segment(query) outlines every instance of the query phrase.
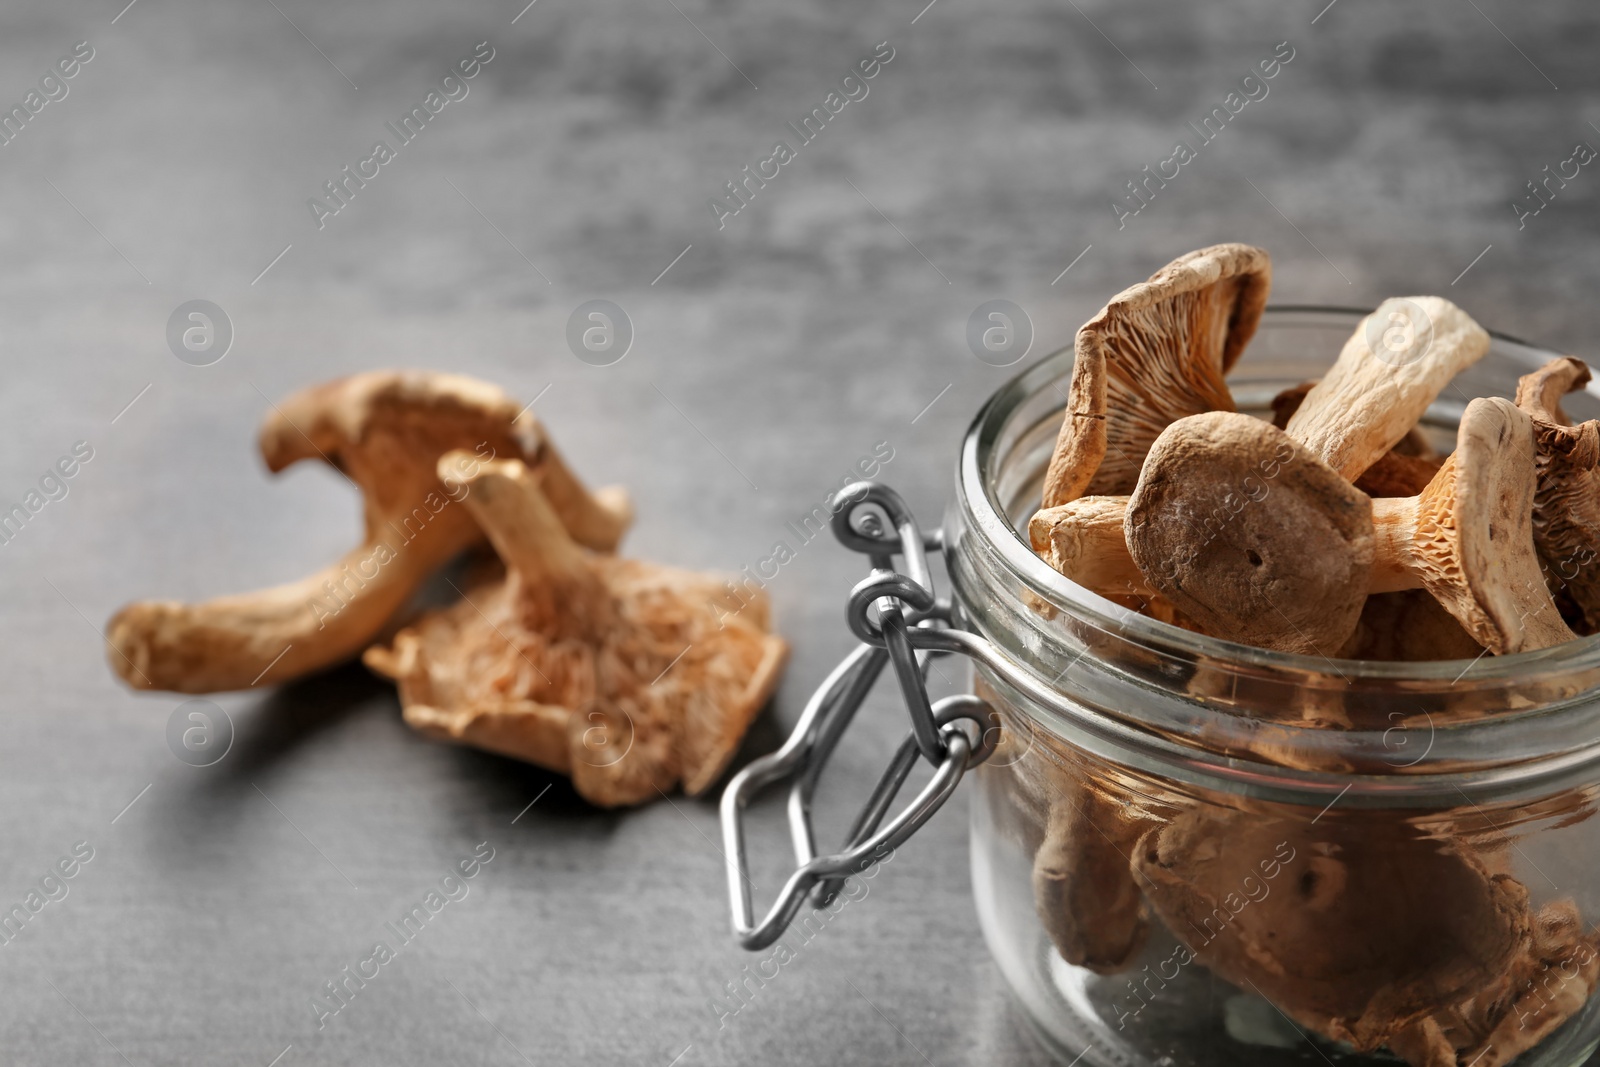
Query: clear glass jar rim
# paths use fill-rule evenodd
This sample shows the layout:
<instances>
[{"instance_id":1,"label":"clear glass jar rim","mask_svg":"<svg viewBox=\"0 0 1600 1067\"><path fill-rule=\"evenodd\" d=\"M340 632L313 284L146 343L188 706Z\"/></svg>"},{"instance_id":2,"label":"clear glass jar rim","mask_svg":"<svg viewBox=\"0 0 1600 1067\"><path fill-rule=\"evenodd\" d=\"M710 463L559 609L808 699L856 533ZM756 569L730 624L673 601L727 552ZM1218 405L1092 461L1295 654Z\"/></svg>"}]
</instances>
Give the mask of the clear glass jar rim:
<instances>
[{"instance_id":1,"label":"clear glass jar rim","mask_svg":"<svg viewBox=\"0 0 1600 1067\"><path fill-rule=\"evenodd\" d=\"M996 390L979 410L962 441L957 478L960 502L974 529L1017 579L1051 604L1108 633L1156 652L1205 657L1234 666L1308 675L1326 674L1331 663L1351 684L1363 681L1453 686L1515 681L1521 683L1600 669L1600 634L1545 649L1473 660L1394 662L1348 660L1275 652L1203 635L1122 609L1060 574L1038 557L1008 517L987 474L1006 421L1019 405L1071 369L1073 351L1070 345L1040 359ZM1338 306L1274 305L1265 310L1263 326L1314 316L1340 315L1360 319L1370 311ZM1491 330L1494 340L1530 353L1530 370L1561 354ZM1600 382L1589 385L1589 390L1600 396Z\"/></svg>"}]
</instances>

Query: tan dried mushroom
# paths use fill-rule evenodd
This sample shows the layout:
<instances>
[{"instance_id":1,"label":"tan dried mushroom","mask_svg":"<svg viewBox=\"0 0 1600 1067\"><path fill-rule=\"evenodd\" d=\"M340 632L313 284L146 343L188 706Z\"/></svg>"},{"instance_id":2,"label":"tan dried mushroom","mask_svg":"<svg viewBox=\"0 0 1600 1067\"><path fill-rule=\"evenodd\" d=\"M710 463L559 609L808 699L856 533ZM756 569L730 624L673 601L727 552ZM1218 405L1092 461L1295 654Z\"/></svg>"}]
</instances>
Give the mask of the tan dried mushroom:
<instances>
[{"instance_id":1,"label":"tan dried mushroom","mask_svg":"<svg viewBox=\"0 0 1600 1067\"><path fill-rule=\"evenodd\" d=\"M1378 545L1371 583L1373 592L1425 587L1462 625L1476 642L1498 654L1545 648L1577 637L1563 622L1543 579L1534 545L1532 523L1535 483L1533 426L1530 417L1504 398L1473 399L1461 419L1456 449L1424 492L1417 497L1376 499L1371 503Z\"/></svg>"},{"instance_id":2,"label":"tan dried mushroom","mask_svg":"<svg viewBox=\"0 0 1600 1067\"><path fill-rule=\"evenodd\" d=\"M1132 490L1149 444L1174 419L1204 411L1234 408L1224 377L1254 333L1270 290L1271 264L1266 251L1242 244L1219 244L1180 256L1146 281L1121 292L1077 332L1072 380L1062 426L1044 482L1043 507L1054 507L1086 494L1124 494Z\"/></svg>"},{"instance_id":3,"label":"tan dried mushroom","mask_svg":"<svg viewBox=\"0 0 1600 1067\"><path fill-rule=\"evenodd\" d=\"M1503 398L1480 398L1468 406L1458 433L1458 447L1421 495L1369 500L1282 432L1247 415L1217 412L1178 421L1159 438L1123 514L1124 545L1111 532L1119 498L1096 498L1094 505L1055 509L1041 520L1053 545L1069 546L1048 558L1068 577L1098 592L1103 584L1121 593L1130 559L1148 585L1209 634L1282 651L1331 655L1354 634L1366 594L1424 588L1450 612L1474 642L1499 654L1548 647L1576 637L1562 621L1539 572L1531 525L1534 484L1532 424L1528 417Z\"/></svg>"},{"instance_id":4,"label":"tan dried mushroom","mask_svg":"<svg viewBox=\"0 0 1600 1067\"><path fill-rule=\"evenodd\" d=\"M1304 445L1352 483L1405 438L1452 377L1487 354L1490 336L1457 306L1439 297L1419 296L1386 300L1357 327L1326 376L1311 388L1286 424L1285 431Z\"/></svg>"},{"instance_id":5,"label":"tan dried mushroom","mask_svg":"<svg viewBox=\"0 0 1600 1067\"><path fill-rule=\"evenodd\" d=\"M1145 829L1141 823L1129 817L1128 806L1105 794L1092 776L1061 777L1051 783L1053 791L1044 839L1035 855L1032 879L1037 914L1063 960L1104 975L1123 970L1144 945L1148 931L1141 891L1131 871L1131 854Z\"/></svg>"},{"instance_id":6,"label":"tan dried mushroom","mask_svg":"<svg viewBox=\"0 0 1600 1067\"><path fill-rule=\"evenodd\" d=\"M1134 858L1151 908L1202 964L1241 989L1257 991L1301 1025L1370 1053L1441 1007L1479 996L1509 972L1530 936L1526 888L1510 875L1490 873L1470 851L1421 837L1403 823L1374 818L1338 836L1299 820L1204 807L1185 812L1141 841Z\"/></svg>"},{"instance_id":7,"label":"tan dried mushroom","mask_svg":"<svg viewBox=\"0 0 1600 1067\"><path fill-rule=\"evenodd\" d=\"M551 500L575 539L600 551L614 548L632 517L625 491L606 488L592 495L572 475L533 417L498 387L466 377L428 372L369 372L308 388L275 405L259 433L260 451L273 473L303 459L318 458L341 472L364 493L365 539L337 562L297 582L195 604L148 600L123 607L107 625L108 657L114 669L133 687L196 693L245 689L267 678L274 683L291 680L355 656L375 638L437 568L483 538L477 525L438 479L438 458L454 449L471 450L474 457L515 457L541 470Z\"/></svg>"},{"instance_id":8,"label":"tan dried mushroom","mask_svg":"<svg viewBox=\"0 0 1600 1067\"><path fill-rule=\"evenodd\" d=\"M1410 496L1421 492L1439 469L1442 459L1417 427L1413 427L1399 442L1364 471L1352 484L1371 497ZM1319 383L1310 381L1280 392L1272 401L1273 425L1284 430L1308 392Z\"/></svg>"},{"instance_id":9,"label":"tan dried mushroom","mask_svg":"<svg viewBox=\"0 0 1600 1067\"><path fill-rule=\"evenodd\" d=\"M1327 655L1356 629L1374 560L1373 503L1303 445L1261 420L1235 412L1210 412L1178 420L1160 435L1151 449L1124 516L1125 548L1148 583L1209 634L1278 651Z\"/></svg>"},{"instance_id":10,"label":"tan dried mushroom","mask_svg":"<svg viewBox=\"0 0 1600 1067\"><path fill-rule=\"evenodd\" d=\"M428 614L396 636L389 648L371 648L363 659L373 669L398 681L406 722L427 736L488 749L570 775L578 792L594 804L610 806L639 803L680 783L687 794L699 794L715 782L776 684L787 650L785 641L768 632L767 604L759 595L738 606L722 578L593 553L574 540L545 490L542 473L516 460L495 460L460 478L465 509L478 521L505 566L504 576L469 587L461 603ZM438 463L441 478L469 464L470 456L452 453Z\"/></svg>"},{"instance_id":11,"label":"tan dried mushroom","mask_svg":"<svg viewBox=\"0 0 1600 1067\"><path fill-rule=\"evenodd\" d=\"M1560 405L1562 396L1582 388L1590 379L1589 367L1577 358L1563 357L1520 379L1516 396L1516 405L1532 418L1536 445L1537 482L1533 510L1533 533L1551 593L1569 609L1563 612L1585 636L1600 631L1600 469L1600 421L1592 420L1573 426Z\"/></svg>"},{"instance_id":12,"label":"tan dried mushroom","mask_svg":"<svg viewBox=\"0 0 1600 1067\"><path fill-rule=\"evenodd\" d=\"M1340 498L1348 495L1325 476L1328 467L1347 481L1361 481L1375 495L1414 495L1439 470L1414 428L1436 396L1457 372L1481 358L1488 348L1488 334L1453 303L1433 296L1387 300L1357 327L1328 375L1318 382L1280 394L1272 407L1287 434L1325 462L1318 479ZM1294 620L1286 632L1277 608L1255 622L1256 629L1277 635L1273 649L1327 654L1345 642L1353 631L1362 606L1351 593L1335 601L1333 613L1319 614L1313 604L1300 604L1310 628ZM1100 545L1078 530L1109 514L1101 504L1093 515L1047 507L1030 519L1030 539L1036 552L1070 563L1074 547L1080 556ZM1225 485L1202 474L1194 487L1211 492L1216 499L1185 501L1181 484L1168 485L1172 512L1206 525L1239 510L1235 502L1251 491L1249 484ZM1337 574L1350 560L1341 553L1330 566L1311 561L1312 574L1305 576L1248 571L1261 593L1286 582L1295 593L1318 590L1317 581ZM1149 586L1173 601L1175 609L1211 633L1205 613L1196 616L1165 585L1146 581ZM1095 582L1098 590L1138 588L1140 584L1118 570ZM1278 453L1292 447L1280 439L1274 443ZM1179 538L1181 527L1167 533L1167 541ZM1272 455L1262 454L1261 464L1273 465ZM1062 454L1059 441L1052 469ZM1057 522L1069 528L1052 531Z\"/></svg>"}]
</instances>

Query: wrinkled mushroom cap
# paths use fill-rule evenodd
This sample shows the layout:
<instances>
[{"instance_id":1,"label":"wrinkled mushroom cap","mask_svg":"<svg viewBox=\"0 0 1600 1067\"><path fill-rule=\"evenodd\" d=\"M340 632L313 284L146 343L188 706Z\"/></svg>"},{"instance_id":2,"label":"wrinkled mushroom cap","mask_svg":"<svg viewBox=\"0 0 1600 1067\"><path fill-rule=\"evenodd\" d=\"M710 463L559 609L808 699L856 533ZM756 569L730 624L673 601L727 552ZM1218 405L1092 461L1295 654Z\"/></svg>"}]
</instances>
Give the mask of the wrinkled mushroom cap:
<instances>
[{"instance_id":1,"label":"wrinkled mushroom cap","mask_svg":"<svg viewBox=\"0 0 1600 1067\"><path fill-rule=\"evenodd\" d=\"M1518 407L1538 421L1554 427L1570 426L1571 422L1562 405L1562 397L1584 387L1591 379L1591 372L1583 361L1574 357L1560 357L1548 362L1538 370L1519 379L1515 401Z\"/></svg>"},{"instance_id":2,"label":"wrinkled mushroom cap","mask_svg":"<svg viewBox=\"0 0 1600 1067\"><path fill-rule=\"evenodd\" d=\"M547 473L547 495L579 542L604 551L614 548L632 515L625 494L616 489L602 490L591 499L560 462L549 463L555 452L535 417L511 396L491 383L460 375L423 371L376 371L357 374L302 390L274 406L259 430L259 445L267 467L275 473L300 460L317 458L342 471L365 490L369 534L415 510L429 492L443 494L445 487L436 471L439 456L462 449L478 460L518 459L530 465L558 468Z\"/></svg>"},{"instance_id":3,"label":"wrinkled mushroom cap","mask_svg":"<svg viewBox=\"0 0 1600 1067\"><path fill-rule=\"evenodd\" d=\"M421 371L373 371L346 377L301 390L273 406L259 430L259 447L269 469L276 473L303 459L320 459L345 473L368 493L368 515L385 519L411 510L428 488L444 489L435 472L439 457L454 449L477 450L480 457L536 459L542 436L530 415L519 418L519 405L498 387L469 377Z\"/></svg>"},{"instance_id":4,"label":"wrinkled mushroom cap","mask_svg":"<svg viewBox=\"0 0 1600 1067\"><path fill-rule=\"evenodd\" d=\"M1078 332L1075 343L1075 364L1063 423L1045 481L1043 505L1051 508L1086 494L1123 495L1131 491L1148 448L1160 432L1175 419L1205 411L1234 409L1224 378L1255 331L1270 289L1271 265L1266 251L1242 244L1222 244L1194 251L1173 261L1149 279L1118 294Z\"/></svg>"},{"instance_id":5,"label":"wrinkled mushroom cap","mask_svg":"<svg viewBox=\"0 0 1600 1067\"><path fill-rule=\"evenodd\" d=\"M1241 413L1211 412L1176 421L1157 438L1128 504L1124 530L1128 549L1147 582L1208 634L1260 647L1304 654L1332 655L1356 628L1365 598L1374 550L1371 501L1299 443L1271 425Z\"/></svg>"}]
</instances>

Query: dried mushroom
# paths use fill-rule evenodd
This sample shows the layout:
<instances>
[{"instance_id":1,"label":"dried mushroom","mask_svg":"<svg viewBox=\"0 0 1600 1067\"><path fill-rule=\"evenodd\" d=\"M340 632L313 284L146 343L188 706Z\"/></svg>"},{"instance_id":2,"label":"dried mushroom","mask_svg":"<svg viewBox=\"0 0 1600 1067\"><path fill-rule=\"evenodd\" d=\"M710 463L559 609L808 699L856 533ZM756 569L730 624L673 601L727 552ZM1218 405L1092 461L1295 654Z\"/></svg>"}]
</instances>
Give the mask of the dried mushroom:
<instances>
[{"instance_id":1,"label":"dried mushroom","mask_svg":"<svg viewBox=\"0 0 1600 1067\"><path fill-rule=\"evenodd\" d=\"M1029 529L1033 550L1057 571L1100 594L1147 598L1154 592L1128 553L1123 532L1128 498L1120 496L1089 496L1037 512L1030 518Z\"/></svg>"},{"instance_id":2,"label":"dried mushroom","mask_svg":"<svg viewBox=\"0 0 1600 1067\"><path fill-rule=\"evenodd\" d=\"M461 602L428 615L364 657L370 667L398 681L406 722L425 735L513 756L570 775L579 794L604 807L637 803L679 784L694 795L713 785L776 683L788 646L768 631L766 602L757 596L737 610L719 577L592 553L574 540L545 492L541 473L516 460L496 460L461 479L464 506L486 533L506 568L502 578L470 588ZM440 477L449 477L464 457L450 454L439 462Z\"/></svg>"},{"instance_id":3,"label":"dried mushroom","mask_svg":"<svg viewBox=\"0 0 1600 1067\"><path fill-rule=\"evenodd\" d=\"M1503 398L1480 398L1469 405L1460 425L1457 448L1423 492L1415 497L1368 499L1279 430L1246 415L1220 412L1179 420L1159 437L1124 515L1125 544L1119 546L1109 527L1118 498L1095 498L1094 506L1040 513L1034 538L1045 537L1047 559L1068 577L1096 591L1125 591L1129 559L1152 588L1208 634L1272 649L1330 655L1352 640L1368 594L1424 588L1455 618L1473 643L1499 654L1548 647L1576 637L1565 625L1540 575L1531 526L1534 480L1532 422ZM1465 647L1447 630L1440 635L1449 647Z\"/></svg>"},{"instance_id":4,"label":"dried mushroom","mask_svg":"<svg viewBox=\"0 0 1600 1067\"><path fill-rule=\"evenodd\" d=\"M1146 281L1121 292L1077 332L1072 380L1062 426L1044 482L1043 506L1054 507L1085 495L1126 494L1132 489L1149 446L1169 423L1184 416L1211 410L1232 410L1233 402L1223 379L1256 329L1272 280L1270 258L1263 250L1240 244L1222 244L1194 251L1173 261Z\"/></svg>"},{"instance_id":5,"label":"dried mushroom","mask_svg":"<svg viewBox=\"0 0 1600 1067\"><path fill-rule=\"evenodd\" d=\"M562 521L579 541L601 551L613 549L632 517L625 493L615 488L590 495L570 472L531 415L497 387L462 376L420 372L372 372L341 379L302 391L275 406L259 432L260 451L274 473L300 460L317 458L336 468L365 494L363 543L329 566L297 582L195 604L148 600L125 606L107 625L108 657L114 669L133 687L199 693L249 688L270 674L271 682L288 681L355 656L373 640L438 567L482 538L478 527L441 482L436 470L440 455L465 448L475 461L486 456L515 457L539 469Z\"/></svg>"},{"instance_id":6,"label":"dried mushroom","mask_svg":"<svg viewBox=\"0 0 1600 1067\"><path fill-rule=\"evenodd\" d=\"M1592 420L1573 426L1560 405L1562 396L1582 388L1590 379L1589 369L1582 361L1570 357L1553 360L1538 371L1520 379L1515 403L1533 420L1536 449L1537 479L1532 518L1535 539L1550 591L1567 610L1562 613L1585 635L1600 631L1600 517L1600 421Z\"/></svg>"},{"instance_id":7,"label":"dried mushroom","mask_svg":"<svg viewBox=\"0 0 1600 1067\"><path fill-rule=\"evenodd\" d=\"M1380 661L1408 661L1476 659L1484 650L1450 613L1426 590L1415 589L1373 594L1367 597L1356 630L1334 654L1335 658Z\"/></svg>"},{"instance_id":8,"label":"dried mushroom","mask_svg":"<svg viewBox=\"0 0 1600 1067\"><path fill-rule=\"evenodd\" d=\"M1403 438L1380 457L1354 480L1355 486L1371 497L1410 496L1419 493L1437 472L1442 462L1423 433L1414 425ZM1284 430L1307 394L1318 382L1310 381L1282 391L1272 400L1273 425Z\"/></svg>"},{"instance_id":9,"label":"dried mushroom","mask_svg":"<svg viewBox=\"0 0 1600 1067\"><path fill-rule=\"evenodd\" d=\"M1441 298L1424 296L1388 299L1359 325L1328 374L1310 389L1285 427L1287 433L1308 447L1345 478L1354 481L1407 436L1444 386L1461 370L1479 360L1489 349L1489 335L1457 306Z\"/></svg>"},{"instance_id":10,"label":"dried mushroom","mask_svg":"<svg viewBox=\"0 0 1600 1067\"><path fill-rule=\"evenodd\" d=\"M1148 583L1209 634L1280 651L1327 655L1346 641L1359 621L1374 553L1372 502L1305 447L1267 423L1242 413L1210 412L1175 421L1156 439L1128 505L1124 521L1126 548Z\"/></svg>"},{"instance_id":11,"label":"dried mushroom","mask_svg":"<svg viewBox=\"0 0 1600 1067\"><path fill-rule=\"evenodd\" d=\"M1207 807L1187 812L1142 838L1134 858L1151 908L1202 964L1239 988L1257 991L1300 1024L1368 1053L1445 1005L1463 1002L1490 988L1509 971L1530 936L1526 888L1509 875L1490 873L1474 856L1447 843L1420 838L1402 823L1374 820L1337 837L1305 822Z\"/></svg>"},{"instance_id":12,"label":"dried mushroom","mask_svg":"<svg viewBox=\"0 0 1600 1067\"><path fill-rule=\"evenodd\" d=\"M1456 449L1419 497L1373 500L1371 509L1379 544L1371 582L1374 591L1424 587L1459 621L1476 642L1498 654L1543 648L1576 638L1564 624L1541 575L1531 525L1535 483L1533 426L1530 417L1503 398L1478 398L1468 405L1461 422Z\"/></svg>"},{"instance_id":13,"label":"dried mushroom","mask_svg":"<svg viewBox=\"0 0 1600 1067\"><path fill-rule=\"evenodd\" d=\"M1537 1045L1584 1006L1600 978L1600 957L1594 932L1586 930L1574 902L1563 900L1546 905L1533 916L1528 939L1506 974L1480 994L1443 1008L1389 1039L1389 1049L1415 1067L1505 1067L1523 1053Z\"/></svg>"},{"instance_id":14,"label":"dried mushroom","mask_svg":"<svg viewBox=\"0 0 1600 1067\"><path fill-rule=\"evenodd\" d=\"M1143 832L1139 823L1129 818L1126 806L1103 794L1091 778L1063 776L1056 786L1058 795L1051 799L1044 841L1035 855L1032 879L1037 912L1044 927L1064 961L1106 975L1125 969L1144 944L1148 932L1141 892L1130 867L1130 855Z\"/></svg>"}]
</instances>

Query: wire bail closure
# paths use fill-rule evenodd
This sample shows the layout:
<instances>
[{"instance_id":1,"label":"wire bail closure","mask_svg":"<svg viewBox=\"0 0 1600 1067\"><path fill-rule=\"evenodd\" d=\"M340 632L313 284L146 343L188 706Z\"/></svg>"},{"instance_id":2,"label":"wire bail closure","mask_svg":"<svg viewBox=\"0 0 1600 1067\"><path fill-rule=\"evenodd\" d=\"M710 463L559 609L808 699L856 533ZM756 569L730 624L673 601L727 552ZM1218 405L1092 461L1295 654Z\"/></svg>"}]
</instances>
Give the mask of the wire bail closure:
<instances>
[{"instance_id":1,"label":"wire bail closure","mask_svg":"<svg viewBox=\"0 0 1600 1067\"><path fill-rule=\"evenodd\" d=\"M810 697L791 735L779 750L751 762L731 780L721 799L720 810L734 931L742 947L755 951L774 943L793 920L809 892L816 907L831 903L849 876L866 870L916 832L952 794L964 773L989 757L998 741L997 721L989 704L971 694L929 700L925 673L933 657L957 651L971 654L971 641L938 640L935 635L971 637L954 625L952 603L935 597L926 553L943 549L942 532L923 533L903 499L889 486L863 481L844 487L833 499L832 533L845 547L867 555L873 570L850 593L846 622L861 643L840 662ZM851 826L841 852L818 856L811 819L811 800L824 766L887 663L892 665L912 726ZM787 879L770 911L755 924L742 817L749 800L766 786L792 776L787 815L797 868ZM887 812L920 755L935 768L932 778L906 807L885 823ZM903 572L893 566L896 554L904 560Z\"/></svg>"}]
</instances>

